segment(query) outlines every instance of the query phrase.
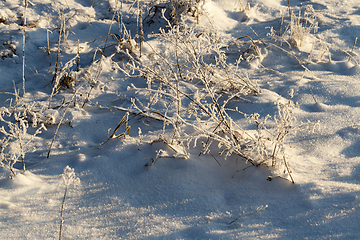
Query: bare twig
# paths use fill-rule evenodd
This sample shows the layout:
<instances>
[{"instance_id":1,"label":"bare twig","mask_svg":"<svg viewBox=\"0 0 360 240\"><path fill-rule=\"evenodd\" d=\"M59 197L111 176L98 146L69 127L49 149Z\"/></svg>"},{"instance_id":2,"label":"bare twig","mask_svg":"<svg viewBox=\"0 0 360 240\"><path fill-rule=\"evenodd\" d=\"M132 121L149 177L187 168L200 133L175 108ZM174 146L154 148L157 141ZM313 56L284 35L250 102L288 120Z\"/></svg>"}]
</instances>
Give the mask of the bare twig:
<instances>
[{"instance_id":1,"label":"bare twig","mask_svg":"<svg viewBox=\"0 0 360 240\"><path fill-rule=\"evenodd\" d=\"M55 132L51 142L50 145L47 156L47 158L49 158L52 146L55 139L58 131L67 111L68 107L69 109L70 104L73 100L76 95L76 92L75 92L72 97L71 99L64 110L64 112L58 124Z\"/></svg>"},{"instance_id":2,"label":"bare twig","mask_svg":"<svg viewBox=\"0 0 360 240\"><path fill-rule=\"evenodd\" d=\"M348 63L352 57L353 52L358 38L356 37L351 51L349 56Z\"/></svg>"},{"instance_id":3,"label":"bare twig","mask_svg":"<svg viewBox=\"0 0 360 240\"><path fill-rule=\"evenodd\" d=\"M291 174L291 172L289 168L286 160L285 155L283 155L283 160L287 171L291 179L291 182L294 184L295 183L293 178Z\"/></svg>"}]
</instances>

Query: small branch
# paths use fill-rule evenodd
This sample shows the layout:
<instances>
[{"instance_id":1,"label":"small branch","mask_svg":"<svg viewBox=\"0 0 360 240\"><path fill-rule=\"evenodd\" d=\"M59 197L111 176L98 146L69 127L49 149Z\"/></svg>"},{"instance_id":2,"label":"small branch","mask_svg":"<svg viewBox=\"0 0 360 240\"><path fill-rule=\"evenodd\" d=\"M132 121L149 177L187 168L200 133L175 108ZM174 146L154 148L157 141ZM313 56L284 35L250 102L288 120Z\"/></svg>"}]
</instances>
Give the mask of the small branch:
<instances>
[{"instance_id":1,"label":"small branch","mask_svg":"<svg viewBox=\"0 0 360 240\"><path fill-rule=\"evenodd\" d=\"M283 157L284 163L288 173L289 173L290 179L291 177L291 182L294 184L295 183L292 176L290 171L286 160L285 155Z\"/></svg>"}]
</instances>

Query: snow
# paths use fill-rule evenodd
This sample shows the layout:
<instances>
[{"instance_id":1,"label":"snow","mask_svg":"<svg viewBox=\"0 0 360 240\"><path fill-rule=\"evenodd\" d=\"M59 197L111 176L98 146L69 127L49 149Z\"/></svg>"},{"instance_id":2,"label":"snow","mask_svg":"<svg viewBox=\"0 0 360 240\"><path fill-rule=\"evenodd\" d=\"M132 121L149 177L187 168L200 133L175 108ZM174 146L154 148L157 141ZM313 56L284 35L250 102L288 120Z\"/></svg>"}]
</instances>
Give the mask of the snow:
<instances>
[{"instance_id":1,"label":"snow","mask_svg":"<svg viewBox=\"0 0 360 240\"><path fill-rule=\"evenodd\" d=\"M123 20L122 35L131 34L131 40L119 43L120 36L117 12L121 2L114 0L95 1L83 0L31 0L25 9L20 0L0 1L0 114L1 161L0 176L0 239L51 239L59 237L61 206L65 194L61 239L360 239L360 148L359 43L354 43L360 35L360 8L357 0L340 1L310 1L290 0L290 8L297 18L301 5L302 21L305 7L312 5L315 13L309 18L315 26L301 42L271 33L271 27L279 34L283 17L283 29L290 23L288 1L264 0L206 0L190 11L178 9L172 24L184 22L187 27L194 27L183 40L199 39L188 52L179 50L180 62L176 62L170 42L176 39L160 39L153 35L165 28L164 34L170 32L159 8L177 5L145 1L138 1L142 11L144 38L141 55L137 39L137 2L123 1ZM255 120L259 113L259 127L266 116L270 116L262 133L264 145L274 146L265 139L278 126L274 119L281 119L278 109L290 110L301 129L291 126L283 144L284 153L275 168L269 164L252 165L236 152L238 146L224 133L217 132L214 143L206 149L207 139L218 127L210 120L198 119L190 112L200 106L215 112L217 108L207 108L212 96L202 96L205 84L199 80L200 73L191 72L189 63L184 60L194 48L212 68L223 55L214 50L219 45L225 55L230 73L214 67L207 77L224 93L217 100L221 106L235 92L225 86L232 73L240 73L239 86L245 78L259 93L242 92L226 104L231 127L240 126L248 135L237 129L231 137L239 139L258 136ZM154 79L159 78L167 79L179 67L185 80L176 90L194 99L178 97L170 87L162 89ZM60 20L63 11L65 15L65 38L61 38L57 70L58 76L76 72L76 77L53 79L57 60ZM25 96L22 89L23 32L25 36ZM64 169L75 172L74 179L79 178L78 184L64 181ZM150 68L140 76L136 77L139 61ZM11 172L6 161L11 156L17 159ZM63 81L52 97L55 80ZM260 156L253 153L246 156L260 162ZM176 105L190 106L186 115L184 107L177 112ZM291 172L281 163L283 155ZM36 133L43 123L47 130ZM209 37L213 46L204 46ZM23 29L24 15L28 26ZM22 154L26 168L23 173ZM21 100L26 99L26 111ZM223 156L218 153L228 147ZM155 76L160 68L163 75ZM151 105L145 99L152 99Z\"/></svg>"}]
</instances>

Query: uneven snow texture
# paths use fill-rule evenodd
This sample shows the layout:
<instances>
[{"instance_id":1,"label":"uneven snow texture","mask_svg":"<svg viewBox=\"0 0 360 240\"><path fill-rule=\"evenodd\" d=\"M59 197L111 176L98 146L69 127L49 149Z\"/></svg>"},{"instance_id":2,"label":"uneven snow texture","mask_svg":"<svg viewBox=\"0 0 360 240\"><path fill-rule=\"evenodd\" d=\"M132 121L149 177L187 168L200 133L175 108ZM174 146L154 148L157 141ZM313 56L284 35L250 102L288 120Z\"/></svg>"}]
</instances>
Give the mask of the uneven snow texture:
<instances>
[{"instance_id":1,"label":"uneven snow texture","mask_svg":"<svg viewBox=\"0 0 360 240\"><path fill-rule=\"evenodd\" d=\"M131 99L145 99L146 95L127 87L132 86L146 88L149 83L142 78L128 78L123 72L123 63L132 58L144 62L151 61L152 51L167 54L167 45L148 34L157 33L168 24L161 17L161 9L175 3L138 2L142 11L144 40L141 57L137 43L137 2L122 1L124 27L133 40L119 42L119 18L121 2L116 0L31 0L25 9L20 0L0 0L0 107L8 108L15 87L22 97L23 35L25 31L25 81L27 107L40 115L33 116L23 137L25 141L35 134L34 120L45 123L47 130L34 137L27 147L25 158L26 172L22 172L21 160L14 165L16 175L9 178L10 172L7 168L0 168L0 239L51 239L59 237L60 211L66 185L61 181L64 167L69 166L82 181L76 186L68 185L64 207L62 239L359 239L360 209L360 90L359 43L353 44L360 35L360 8L357 0L339 1L332 0L288 1L266 0L205 0L185 11L183 2L177 10L178 16L166 12L164 16L173 16L173 23L182 21L200 31L209 31L229 44L222 49L233 64L237 64L243 75L259 85L262 93L240 98L228 105L248 115L258 113L261 117L277 115L275 102L285 102L293 90L292 102L299 104L294 113L297 123L320 122L320 127L313 132L307 129L288 136L284 144L284 151L295 184L291 184L289 173L281 173L278 178L268 165L253 166L235 153L226 159L218 154L215 146L211 146L211 154L198 154L202 151L200 139L197 147L188 149L188 159L179 145L161 142L164 125L168 136L173 133L171 127L156 119L140 115L130 114L126 123L130 126L130 134L123 137L108 139L128 109L134 109ZM293 30L314 26L300 41L284 29L290 24L289 9L293 12ZM236 123L255 136L255 124L233 113ZM80 59L76 87L66 75L77 67L78 51ZM59 50L58 45L62 11L66 20ZM58 53L59 77L52 82ZM52 97L49 109L49 98L58 79L59 89ZM196 92L197 85L189 82L186 90ZM162 101L156 104L159 112L167 108ZM126 133L125 122L115 134ZM60 126L48 156L49 148L58 126ZM311 22L305 22L305 7ZM78 91L75 100L71 91ZM106 40L111 25L111 36Z\"/></svg>"}]
</instances>

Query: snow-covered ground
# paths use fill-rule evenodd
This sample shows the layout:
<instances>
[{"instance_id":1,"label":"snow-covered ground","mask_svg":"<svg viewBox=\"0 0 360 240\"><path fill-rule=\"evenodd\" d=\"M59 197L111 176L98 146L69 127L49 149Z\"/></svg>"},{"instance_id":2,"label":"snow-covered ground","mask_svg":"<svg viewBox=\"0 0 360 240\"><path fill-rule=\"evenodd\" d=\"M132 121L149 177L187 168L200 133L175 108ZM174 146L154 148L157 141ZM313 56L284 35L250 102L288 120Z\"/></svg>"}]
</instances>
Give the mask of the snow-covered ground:
<instances>
[{"instance_id":1,"label":"snow-covered ground","mask_svg":"<svg viewBox=\"0 0 360 240\"><path fill-rule=\"evenodd\" d=\"M19 0L0 0L0 110L1 114L0 143L1 156L0 181L0 239L58 239L63 210L62 239L359 239L360 215L360 87L359 44L355 42L360 35L360 6L357 0L340 1L330 0L246 0L208 0L197 2L178 1L168 2L101 0L27 0L27 6ZM75 178L63 172L75 170ZM161 18L162 9L168 22ZM22 157L27 171L23 172Z\"/></svg>"}]
</instances>

